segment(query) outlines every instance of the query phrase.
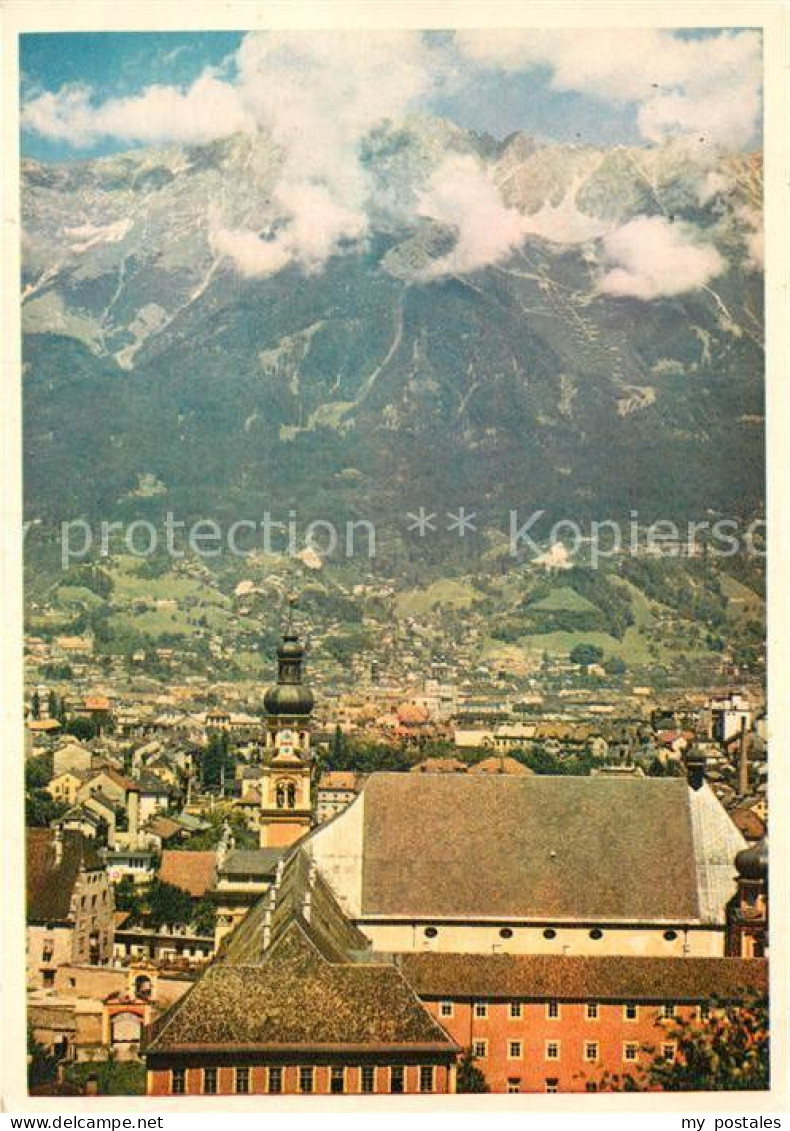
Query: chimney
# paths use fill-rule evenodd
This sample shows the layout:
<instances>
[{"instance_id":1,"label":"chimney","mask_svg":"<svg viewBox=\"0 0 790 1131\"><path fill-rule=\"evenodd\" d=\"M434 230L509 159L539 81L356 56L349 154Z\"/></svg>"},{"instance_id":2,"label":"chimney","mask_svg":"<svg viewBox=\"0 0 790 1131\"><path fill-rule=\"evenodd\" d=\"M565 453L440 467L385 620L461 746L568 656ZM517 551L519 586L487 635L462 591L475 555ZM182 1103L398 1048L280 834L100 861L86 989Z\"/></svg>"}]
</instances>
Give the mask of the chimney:
<instances>
[{"instance_id":1,"label":"chimney","mask_svg":"<svg viewBox=\"0 0 790 1131\"><path fill-rule=\"evenodd\" d=\"M742 715L741 722L738 765L737 782L737 792L740 797L744 797L748 793L749 787L749 765L748 752L749 740L746 723L746 717Z\"/></svg>"},{"instance_id":2,"label":"chimney","mask_svg":"<svg viewBox=\"0 0 790 1131\"><path fill-rule=\"evenodd\" d=\"M128 835L130 848L135 850L138 846L139 832L139 790L136 785L128 790L127 795Z\"/></svg>"}]
</instances>

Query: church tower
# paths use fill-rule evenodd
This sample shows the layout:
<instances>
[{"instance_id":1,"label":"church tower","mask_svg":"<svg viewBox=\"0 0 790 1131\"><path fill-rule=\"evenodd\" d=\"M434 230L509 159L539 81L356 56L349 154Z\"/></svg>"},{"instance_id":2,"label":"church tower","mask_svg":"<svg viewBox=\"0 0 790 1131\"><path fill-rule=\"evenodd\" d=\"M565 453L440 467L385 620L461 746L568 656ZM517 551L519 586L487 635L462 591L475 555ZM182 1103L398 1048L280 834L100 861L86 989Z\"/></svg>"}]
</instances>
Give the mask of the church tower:
<instances>
[{"instance_id":1,"label":"church tower","mask_svg":"<svg viewBox=\"0 0 790 1131\"><path fill-rule=\"evenodd\" d=\"M746 958L765 957L768 953L768 846L767 838L740 851L734 860L737 873L737 891L726 907L726 937L725 954L729 957L742 957Z\"/></svg>"},{"instance_id":2,"label":"church tower","mask_svg":"<svg viewBox=\"0 0 790 1131\"><path fill-rule=\"evenodd\" d=\"M314 696L303 681L304 649L290 619L277 652L278 665L277 682L265 693L264 704L267 715L264 759L261 781L260 847L280 847L290 845L310 829L312 821L310 733Z\"/></svg>"}]
</instances>

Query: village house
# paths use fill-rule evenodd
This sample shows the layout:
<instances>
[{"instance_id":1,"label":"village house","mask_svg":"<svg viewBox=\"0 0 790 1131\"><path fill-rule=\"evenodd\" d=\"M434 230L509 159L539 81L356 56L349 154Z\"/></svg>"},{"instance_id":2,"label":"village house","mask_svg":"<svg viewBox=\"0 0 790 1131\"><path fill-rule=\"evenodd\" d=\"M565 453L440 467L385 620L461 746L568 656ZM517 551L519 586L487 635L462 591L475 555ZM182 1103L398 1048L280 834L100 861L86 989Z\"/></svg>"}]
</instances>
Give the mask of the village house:
<instances>
[{"instance_id":1,"label":"village house","mask_svg":"<svg viewBox=\"0 0 790 1131\"><path fill-rule=\"evenodd\" d=\"M334 816L348 806L356 797L364 777L352 771L326 771L320 777L316 791L315 806L316 822L320 824Z\"/></svg>"},{"instance_id":2,"label":"village house","mask_svg":"<svg viewBox=\"0 0 790 1131\"><path fill-rule=\"evenodd\" d=\"M56 968L65 963L101 964L110 961L113 944L113 895L104 865L91 841L76 831L32 827L26 834L27 914L27 983L35 988L53 986Z\"/></svg>"}]
</instances>

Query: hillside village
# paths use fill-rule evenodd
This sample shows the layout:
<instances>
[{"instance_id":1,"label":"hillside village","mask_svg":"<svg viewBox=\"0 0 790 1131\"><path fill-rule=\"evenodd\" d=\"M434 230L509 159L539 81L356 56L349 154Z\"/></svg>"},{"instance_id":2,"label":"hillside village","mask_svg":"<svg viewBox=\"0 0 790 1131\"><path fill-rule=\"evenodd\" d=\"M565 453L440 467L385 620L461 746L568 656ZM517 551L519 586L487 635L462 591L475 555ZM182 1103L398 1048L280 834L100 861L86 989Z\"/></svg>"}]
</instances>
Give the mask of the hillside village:
<instances>
[{"instance_id":1,"label":"hillside village","mask_svg":"<svg viewBox=\"0 0 790 1131\"><path fill-rule=\"evenodd\" d=\"M337 820L383 771L430 784L437 776L474 781L547 777L680 782L703 770L707 788L726 813L736 844L762 844L768 825L768 741L760 683L718 668L721 685L660 692L653 686L636 684L625 665L610 665L593 643L578 642L565 656L547 653L518 671L480 663L470 672L444 654L415 675L424 654L416 609L376 659L356 652L344 666L348 678L333 686L330 664L321 665L323 633L313 629L310 641L310 755L286 799L282 784L273 798L272 698L262 692L274 673L266 643L280 628L274 615L257 641L251 628L244 629L263 676L221 680L189 673L188 649L165 645L113 656L93 632L29 636L25 642L29 687L25 710L28 889L28 988L32 1039L38 1060L50 1066L43 1088L145 1088L144 1054L147 1028L191 987L266 893L277 890L291 841ZM215 600L230 625L242 623L256 594L241 582L227 600L201 577L202 603L196 604L186 579L166 582L184 594L162 610L160 598L134 597L152 604L152 614L198 621ZM225 661L216 633L206 643L218 667ZM294 814L284 826L276 810L283 806ZM389 669L386 655L402 655L402 664ZM309 624L300 606L296 619Z\"/></svg>"}]
</instances>

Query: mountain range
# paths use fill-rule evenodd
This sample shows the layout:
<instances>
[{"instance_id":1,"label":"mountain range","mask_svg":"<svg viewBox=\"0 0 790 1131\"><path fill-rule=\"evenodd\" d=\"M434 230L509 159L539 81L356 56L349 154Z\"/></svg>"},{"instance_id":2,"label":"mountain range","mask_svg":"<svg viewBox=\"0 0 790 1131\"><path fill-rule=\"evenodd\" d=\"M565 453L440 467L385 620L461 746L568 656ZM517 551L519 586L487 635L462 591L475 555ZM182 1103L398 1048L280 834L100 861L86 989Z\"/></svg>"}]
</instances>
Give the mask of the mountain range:
<instances>
[{"instance_id":1,"label":"mountain range","mask_svg":"<svg viewBox=\"0 0 790 1131\"><path fill-rule=\"evenodd\" d=\"M271 137L242 135L201 147L143 150L64 164L22 163L25 511L41 519L132 516L172 510L182 517L257 516L265 509L298 507L305 516L362 515L384 521L407 510L466 506L491 516L515 507L543 507L558 517L693 517L757 512L764 494L762 276L756 254L763 206L760 156L691 150L690 144L608 149L544 143L520 133L499 141L433 118L416 117L371 133L361 157L369 192L365 237L341 244L315 268L288 262L279 271L258 272L228 250L228 231L263 246L289 227L282 205L283 155ZM430 207L430 180L449 160L480 172L519 237L476 258L457 255L476 204L457 194L458 219ZM485 213L474 236L485 246Z\"/></svg>"}]
</instances>

